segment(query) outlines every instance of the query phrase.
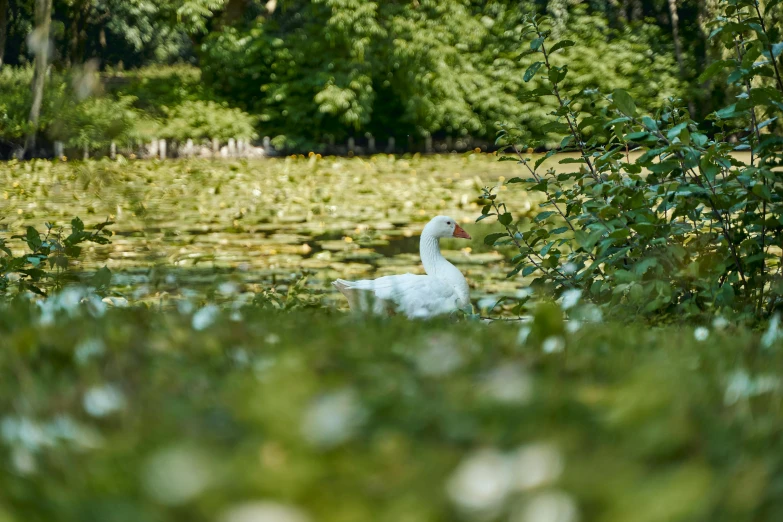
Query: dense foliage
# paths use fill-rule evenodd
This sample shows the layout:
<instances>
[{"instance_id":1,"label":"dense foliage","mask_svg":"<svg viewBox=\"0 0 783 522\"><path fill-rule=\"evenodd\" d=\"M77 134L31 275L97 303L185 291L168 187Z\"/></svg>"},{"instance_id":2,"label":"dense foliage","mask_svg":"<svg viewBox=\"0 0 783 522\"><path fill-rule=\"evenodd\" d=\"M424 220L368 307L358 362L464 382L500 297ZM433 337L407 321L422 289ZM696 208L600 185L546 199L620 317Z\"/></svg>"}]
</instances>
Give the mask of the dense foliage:
<instances>
[{"instance_id":1,"label":"dense foliage","mask_svg":"<svg viewBox=\"0 0 783 522\"><path fill-rule=\"evenodd\" d=\"M226 132L241 132L243 137L272 136L277 144L307 151L352 136L360 144L369 133L379 140L395 136L400 147L420 147L425 136L438 139L467 137L491 142L500 126L513 126L547 146L555 146L560 139L543 125L542 117L558 106L554 99L524 100L524 74L532 57L519 57L527 44L521 37L525 15L550 12L556 37L580 43L562 53L573 73L564 81L573 89L626 89L641 106L653 108L668 96L685 97L692 117L698 122L732 93L718 82L700 81L697 73L724 57L721 47L708 39L708 23L717 6L707 0L603 2L527 2L452 0L424 0L413 2L375 2L368 0L167 0L163 1L55 0L53 6L51 65L60 71L96 64L104 71L144 67L140 77L149 77L161 63L188 62L201 68L204 74L186 97L199 99L201 106L172 108L156 96L137 97L133 108L150 110L134 122L134 135L178 138L197 138L206 133L222 139ZM7 63L19 68L32 59L35 47L26 39L33 27L33 0L0 0L0 12L9 12L6 42L0 41ZM29 107L6 104L0 111L2 118L26 123ZM175 122L150 129L147 116L164 116L173 110ZM0 138L16 146L19 132L1 130ZM159 82L177 91L176 79L183 76L173 71L170 82ZM243 120L240 130L223 124L234 117ZM773 11L767 20L770 27L778 27L778 17ZM73 130L84 141L97 133ZM56 96L56 87L47 87L47 97ZM111 85L116 78L112 73L103 79ZM126 112L121 98L116 112ZM198 111L204 121L188 117Z\"/></svg>"},{"instance_id":2,"label":"dense foliage","mask_svg":"<svg viewBox=\"0 0 783 522\"><path fill-rule=\"evenodd\" d=\"M759 336L740 329L642 329L602 326L566 333L557 309L542 309L531 328L496 324L357 320L321 313L271 314L247 305L224 312L210 304L182 301L178 310L111 308L74 287L37 307L20 302L0 310L0 367L6 369L0 401L0 516L9 522L68 521L217 521L474 520L721 521L779 520L783 514L779 488L783 465L780 431L782 383L774 369L783 364L783 347L774 332Z\"/></svg>"},{"instance_id":3,"label":"dense foliage","mask_svg":"<svg viewBox=\"0 0 783 522\"><path fill-rule=\"evenodd\" d=\"M488 244L514 244L518 251L511 274L538 275L537 283L549 285L557 294L572 288L581 289L610 310L675 317L736 313L749 319L770 314L783 306L783 183L780 172L783 142L774 132L783 97L779 58L783 45L776 42L778 32L766 29L769 16L753 0L731 0L721 3L724 10L714 23L713 38L737 54L713 65L701 76L704 81L726 70L728 89L737 92L736 102L709 115L715 137L708 136L709 128L692 120L681 101L670 97L661 109L645 111L625 89L615 89L607 96L592 90L575 90L565 79L572 74L567 63L558 66L552 56L574 42L554 39L548 20L529 18L530 52L537 60L528 70L525 78L542 77L543 86L531 94L555 97L559 105L548 128L565 135L560 147L578 154L560 162L575 166L570 172L543 171L518 148L519 137L512 132L500 138L514 154L505 158L521 163L525 175L509 180L545 195L542 211L531 220L517 220L492 189L486 189L482 219L495 215L507 231L486 237ZM630 156L628 150L640 143L645 153ZM579 108L590 106L589 114L580 113Z\"/></svg>"}]
</instances>

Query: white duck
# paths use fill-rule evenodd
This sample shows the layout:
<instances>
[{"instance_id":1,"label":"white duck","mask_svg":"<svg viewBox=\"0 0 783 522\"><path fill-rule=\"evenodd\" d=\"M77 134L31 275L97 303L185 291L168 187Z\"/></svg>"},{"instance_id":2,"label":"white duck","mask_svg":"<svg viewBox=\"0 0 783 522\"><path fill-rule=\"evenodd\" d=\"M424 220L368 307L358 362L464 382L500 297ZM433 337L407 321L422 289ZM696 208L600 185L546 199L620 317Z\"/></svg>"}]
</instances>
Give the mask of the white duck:
<instances>
[{"instance_id":1,"label":"white duck","mask_svg":"<svg viewBox=\"0 0 783 522\"><path fill-rule=\"evenodd\" d=\"M373 280L349 281L338 279L332 283L347 299L352 310L365 311L371 310L375 313L396 312L404 314L410 318L427 318L449 313L468 306L470 302L468 284L460 271L442 256L439 246L439 238L450 237L471 239L470 235L458 225L454 219L444 216L436 216L424 228L420 238L420 255L426 275L405 274L381 277Z\"/></svg>"}]
</instances>

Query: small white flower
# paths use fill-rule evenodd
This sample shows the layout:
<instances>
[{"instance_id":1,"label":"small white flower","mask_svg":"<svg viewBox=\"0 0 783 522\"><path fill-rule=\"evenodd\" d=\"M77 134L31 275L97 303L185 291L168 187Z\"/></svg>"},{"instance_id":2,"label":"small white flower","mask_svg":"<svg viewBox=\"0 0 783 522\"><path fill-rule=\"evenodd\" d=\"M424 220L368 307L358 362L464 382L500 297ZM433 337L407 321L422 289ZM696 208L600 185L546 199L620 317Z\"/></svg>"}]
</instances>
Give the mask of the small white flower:
<instances>
[{"instance_id":1,"label":"small white flower","mask_svg":"<svg viewBox=\"0 0 783 522\"><path fill-rule=\"evenodd\" d=\"M447 483L447 491L453 502L466 510L484 512L493 512L501 507L510 491L512 482L512 471L511 464L504 454L492 449L485 449L468 456L457 468Z\"/></svg>"},{"instance_id":2,"label":"small white flower","mask_svg":"<svg viewBox=\"0 0 783 522\"><path fill-rule=\"evenodd\" d=\"M231 281L221 283L218 287L218 291L221 295L225 297L229 297L237 293L239 289L239 287L236 283Z\"/></svg>"},{"instance_id":3,"label":"small white flower","mask_svg":"<svg viewBox=\"0 0 783 522\"><path fill-rule=\"evenodd\" d=\"M577 269L577 265L571 262L567 262L567 263L563 265L563 272L567 275L571 275L575 273Z\"/></svg>"},{"instance_id":4,"label":"small white flower","mask_svg":"<svg viewBox=\"0 0 783 522\"><path fill-rule=\"evenodd\" d=\"M702 342L706 340L709 336L709 331L706 327L700 326L701 327L697 327L694 331L694 337L697 341Z\"/></svg>"},{"instance_id":5,"label":"small white flower","mask_svg":"<svg viewBox=\"0 0 783 522\"><path fill-rule=\"evenodd\" d=\"M190 301L186 299L182 299L177 302L177 306L178 312L182 315L188 315L192 313L196 306Z\"/></svg>"},{"instance_id":6,"label":"small white flower","mask_svg":"<svg viewBox=\"0 0 783 522\"><path fill-rule=\"evenodd\" d=\"M575 502L572 497L565 493L558 491L546 491L537 494L527 502L519 512L514 514L511 520L514 522L577 522L579 519L579 513Z\"/></svg>"},{"instance_id":7,"label":"small white flower","mask_svg":"<svg viewBox=\"0 0 783 522\"><path fill-rule=\"evenodd\" d=\"M135 289L132 296L134 300L138 300L150 294L150 287L146 285L142 285Z\"/></svg>"},{"instance_id":8,"label":"small white flower","mask_svg":"<svg viewBox=\"0 0 783 522\"><path fill-rule=\"evenodd\" d=\"M101 300L108 305L120 308L128 307L128 300L123 297L110 296Z\"/></svg>"},{"instance_id":9,"label":"small white flower","mask_svg":"<svg viewBox=\"0 0 783 522\"><path fill-rule=\"evenodd\" d=\"M232 507L220 518L220 522L309 522L311 519L301 510L297 507L269 501L260 501L245 503Z\"/></svg>"},{"instance_id":10,"label":"small white flower","mask_svg":"<svg viewBox=\"0 0 783 522\"><path fill-rule=\"evenodd\" d=\"M452 372L461 366L463 362L463 357L459 351L455 346L458 340L447 334L435 334L428 337L425 342L425 346L416 354L416 364L417 368L422 374L430 376L440 376L448 374Z\"/></svg>"},{"instance_id":11,"label":"small white flower","mask_svg":"<svg viewBox=\"0 0 783 522\"><path fill-rule=\"evenodd\" d=\"M522 325L519 330L517 337L517 344L521 346L525 344L531 332L531 327L527 325Z\"/></svg>"},{"instance_id":12,"label":"small white flower","mask_svg":"<svg viewBox=\"0 0 783 522\"><path fill-rule=\"evenodd\" d=\"M159 451L151 456L145 464L142 475L143 485L148 495L164 505L180 505L196 497L211 485L214 479L214 473L209 459L198 451L183 447L174 447Z\"/></svg>"},{"instance_id":13,"label":"small white flower","mask_svg":"<svg viewBox=\"0 0 783 522\"><path fill-rule=\"evenodd\" d=\"M567 332L572 334L576 332L581 329L582 324L580 321L576 320L570 320L566 322L566 326L565 327Z\"/></svg>"},{"instance_id":14,"label":"small white flower","mask_svg":"<svg viewBox=\"0 0 783 522\"><path fill-rule=\"evenodd\" d=\"M582 294L581 290L577 289L572 289L565 291L562 295L561 307L563 310L567 310L573 307L578 303L580 299Z\"/></svg>"},{"instance_id":15,"label":"small white flower","mask_svg":"<svg viewBox=\"0 0 783 522\"><path fill-rule=\"evenodd\" d=\"M515 294L516 298L523 299L527 297L531 297L534 293L534 290L530 287L524 287L526 288L519 289Z\"/></svg>"},{"instance_id":16,"label":"small white flower","mask_svg":"<svg viewBox=\"0 0 783 522\"><path fill-rule=\"evenodd\" d=\"M498 299L494 297L485 297L478 300L478 305L479 309L483 310L487 310L493 307L498 301Z\"/></svg>"},{"instance_id":17,"label":"small white flower","mask_svg":"<svg viewBox=\"0 0 783 522\"><path fill-rule=\"evenodd\" d=\"M557 448L548 443L542 442L527 445L518 449L513 456L514 487L519 490L527 490L536 488L556 481L563 471L564 466L563 457Z\"/></svg>"},{"instance_id":18,"label":"small white flower","mask_svg":"<svg viewBox=\"0 0 783 522\"><path fill-rule=\"evenodd\" d=\"M102 340L98 338L90 338L82 341L78 344L74 352L74 359L80 364L84 364L91 358L102 354L105 348Z\"/></svg>"},{"instance_id":19,"label":"small white flower","mask_svg":"<svg viewBox=\"0 0 783 522\"><path fill-rule=\"evenodd\" d=\"M770 348L777 339L781 337L779 325L780 321L780 314L775 314L770 321L767 331L763 334L761 339L761 343L764 348Z\"/></svg>"},{"instance_id":20,"label":"small white flower","mask_svg":"<svg viewBox=\"0 0 783 522\"><path fill-rule=\"evenodd\" d=\"M557 353L562 352L565 348L565 339L560 336L551 336L546 338L542 344L542 349L546 354Z\"/></svg>"},{"instance_id":21,"label":"small white flower","mask_svg":"<svg viewBox=\"0 0 783 522\"><path fill-rule=\"evenodd\" d=\"M318 398L306 410L302 420L301 429L303 436L314 445L325 447L333 447L350 439L364 420L365 413L354 392L350 388L333 392Z\"/></svg>"},{"instance_id":22,"label":"small white flower","mask_svg":"<svg viewBox=\"0 0 783 522\"><path fill-rule=\"evenodd\" d=\"M511 364L505 364L494 369L487 375L482 387L483 392L496 401L506 403L523 403L529 401L533 392L533 383L531 377L522 368L517 365Z\"/></svg>"},{"instance_id":23,"label":"small white flower","mask_svg":"<svg viewBox=\"0 0 783 522\"><path fill-rule=\"evenodd\" d=\"M83 405L86 412L91 415L97 417L102 417L120 409L124 406L125 400L121 391L112 385L105 385L90 388L85 394L83 400Z\"/></svg>"},{"instance_id":24,"label":"small white flower","mask_svg":"<svg viewBox=\"0 0 783 522\"><path fill-rule=\"evenodd\" d=\"M602 312L598 306L591 304L581 308L580 312L584 321L592 323L598 323L602 322L603 318Z\"/></svg>"},{"instance_id":25,"label":"small white flower","mask_svg":"<svg viewBox=\"0 0 783 522\"><path fill-rule=\"evenodd\" d=\"M192 324L193 329L199 331L206 329L214 323L219 313L219 308L215 305L207 305L199 310L193 315Z\"/></svg>"},{"instance_id":26,"label":"small white flower","mask_svg":"<svg viewBox=\"0 0 783 522\"><path fill-rule=\"evenodd\" d=\"M729 326L729 321L725 318L721 316L717 316L713 319L712 324L713 328L717 330L722 330Z\"/></svg>"}]
</instances>

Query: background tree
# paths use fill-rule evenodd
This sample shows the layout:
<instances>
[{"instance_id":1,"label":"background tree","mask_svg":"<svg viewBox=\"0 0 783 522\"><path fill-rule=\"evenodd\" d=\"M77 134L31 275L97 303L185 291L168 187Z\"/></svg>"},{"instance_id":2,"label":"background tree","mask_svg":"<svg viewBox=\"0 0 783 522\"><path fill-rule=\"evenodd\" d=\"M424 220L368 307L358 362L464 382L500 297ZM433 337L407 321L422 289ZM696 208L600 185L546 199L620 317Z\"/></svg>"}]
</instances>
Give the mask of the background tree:
<instances>
[{"instance_id":1,"label":"background tree","mask_svg":"<svg viewBox=\"0 0 783 522\"><path fill-rule=\"evenodd\" d=\"M36 0L35 9L36 20L35 29L30 39L35 53L34 72L32 87L32 103L29 116L30 126L25 143L24 154L33 151L36 143L36 137L44 93L49 54L49 40L52 12L52 0Z\"/></svg>"}]
</instances>

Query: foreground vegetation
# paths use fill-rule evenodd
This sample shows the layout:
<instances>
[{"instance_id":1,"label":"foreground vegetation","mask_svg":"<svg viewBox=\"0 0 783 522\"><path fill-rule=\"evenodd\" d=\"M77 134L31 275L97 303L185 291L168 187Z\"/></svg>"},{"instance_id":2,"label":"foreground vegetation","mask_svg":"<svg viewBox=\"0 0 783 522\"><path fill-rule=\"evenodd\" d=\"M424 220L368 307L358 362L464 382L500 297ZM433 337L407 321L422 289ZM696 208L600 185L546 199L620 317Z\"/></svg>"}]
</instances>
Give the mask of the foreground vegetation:
<instances>
[{"instance_id":1,"label":"foreground vegetation","mask_svg":"<svg viewBox=\"0 0 783 522\"><path fill-rule=\"evenodd\" d=\"M222 310L199 301L160 314L157 308L110 308L73 289L39 306L18 302L2 307L0 365L5 376L0 402L0 516L7 521L264 520L287 521L414 520L627 521L774 521L783 516L780 482L783 475L782 342L773 330L756 334L719 321L707 328L646 329L629 326L564 326L558 308L540 307L531 325L360 319L325 313L271 314L249 305Z\"/></svg>"}]
</instances>

